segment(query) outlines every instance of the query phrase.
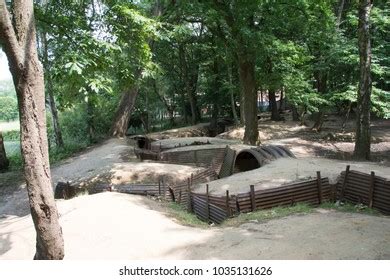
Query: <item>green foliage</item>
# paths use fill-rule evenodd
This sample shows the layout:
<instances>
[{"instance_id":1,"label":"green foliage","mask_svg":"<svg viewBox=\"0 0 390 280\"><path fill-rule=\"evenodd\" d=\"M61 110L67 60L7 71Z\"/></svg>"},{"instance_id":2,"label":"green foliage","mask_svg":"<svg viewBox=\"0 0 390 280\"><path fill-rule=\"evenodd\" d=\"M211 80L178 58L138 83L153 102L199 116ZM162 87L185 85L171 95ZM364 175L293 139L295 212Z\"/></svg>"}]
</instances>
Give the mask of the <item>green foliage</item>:
<instances>
[{"instance_id":1,"label":"green foliage","mask_svg":"<svg viewBox=\"0 0 390 280\"><path fill-rule=\"evenodd\" d=\"M198 219L196 215L192 213L190 213L180 205L174 202L171 202L167 204L167 210L168 214L174 218L181 224L188 226L200 227L204 228L208 226L208 224Z\"/></svg>"},{"instance_id":2,"label":"green foliage","mask_svg":"<svg viewBox=\"0 0 390 280\"><path fill-rule=\"evenodd\" d=\"M13 131L8 131L2 132L2 134L5 142L6 141L20 141L20 131L18 130L11 130Z\"/></svg>"},{"instance_id":3,"label":"green foliage","mask_svg":"<svg viewBox=\"0 0 390 280\"><path fill-rule=\"evenodd\" d=\"M11 120L15 120L18 116L18 108L16 99L8 96L0 96L0 120L11 121Z\"/></svg>"},{"instance_id":4,"label":"green foliage","mask_svg":"<svg viewBox=\"0 0 390 280\"><path fill-rule=\"evenodd\" d=\"M263 222L272 219L276 219L295 214L307 214L313 212L313 207L303 203L299 203L295 205L288 207L276 207L269 209L264 210L260 210L253 212L247 213L243 213L231 219L226 220L223 225L226 226L237 226L245 223L252 222Z\"/></svg>"}]
</instances>

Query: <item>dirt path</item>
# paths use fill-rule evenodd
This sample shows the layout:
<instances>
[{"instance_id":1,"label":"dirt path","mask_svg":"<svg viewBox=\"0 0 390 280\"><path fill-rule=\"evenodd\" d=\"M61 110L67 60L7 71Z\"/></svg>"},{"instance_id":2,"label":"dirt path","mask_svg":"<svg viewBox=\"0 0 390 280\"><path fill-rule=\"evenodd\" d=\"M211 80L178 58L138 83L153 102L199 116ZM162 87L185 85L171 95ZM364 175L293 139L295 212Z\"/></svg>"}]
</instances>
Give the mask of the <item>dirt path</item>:
<instances>
[{"instance_id":1,"label":"dirt path","mask_svg":"<svg viewBox=\"0 0 390 280\"><path fill-rule=\"evenodd\" d=\"M94 147L79 155L71 158L59 164L52 166L52 181L54 185L59 181L73 181L100 174L110 169L114 163L123 162L123 156L129 153L129 147L124 139L109 139L101 145ZM28 198L24 183L19 183L18 186L11 186L12 182L8 180L9 186L4 186L16 190L8 193L0 198L0 217L10 215L22 216L29 213ZM2 180L8 174L0 174L0 180ZM19 181L23 181L20 174L13 174L19 177Z\"/></svg>"},{"instance_id":2,"label":"dirt path","mask_svg":"<svg viewBox=\"0 0 390 280\"><path fill-rule=\"evenodd\" d=\"M81 182L85 182L89 184L101 183L108 184L118 184L132 182L157 182L159 176L163 176L168 180L183 180L189 176L187 175L195 172L200 168L180 165L155 163L141 162L136 158L133 152L133 147L128 144L126 139L118 139L114 138L106 141L100 145L91 148L84 152L65 161L51 167L53 187L60 181ZM4 190L8 187L8 191L3 190L0 196L0 218L10 215L17 216L23 216L29 214L28 198L24 183L20 183L16 186L13 185L19 181L22 182L21 174L16 173L8 174L0 174L0 182L4 181ZM0 183L0 187L3 188L2 183Z\"/></svg>"},{"instance_id":3,"label":"dirt path","mask_svg":"<svg viewBox=\"0 0 390 280\"><path fill-rule=\"evenodd\" d=\"M144 197L115 193L104 193L96 195L80 197L72 200L58 202L65 241L66 259L239 259L390 259L390 218L336 212L323 210L312 214L291 216L262 223L249 223L236 228L219 228L201 229L180 225L167 216L155 205L151 208L151 201ZM35 235L30 216L9 218L0 220L0 259L31 259L34 253L35 243Z\"/></svg>"}]
</instances>

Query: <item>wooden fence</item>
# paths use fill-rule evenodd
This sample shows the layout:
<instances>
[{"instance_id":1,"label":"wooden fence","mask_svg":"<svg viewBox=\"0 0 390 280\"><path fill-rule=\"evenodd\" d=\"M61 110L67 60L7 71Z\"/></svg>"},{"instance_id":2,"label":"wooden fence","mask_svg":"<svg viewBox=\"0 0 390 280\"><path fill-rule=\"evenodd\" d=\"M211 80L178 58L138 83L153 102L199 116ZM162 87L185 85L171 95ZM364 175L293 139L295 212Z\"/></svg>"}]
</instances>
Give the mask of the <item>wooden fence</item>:
<instances>
[{"instance_id":1,"label":"wooden fence","mask_svg":"<svg viewBox=\"0 0 390 280\"><path fill-rule=\"evenodd\" d=\"M375 175L375 171L369 174L350 170L350 166L348 165L345 171L341 173L341 179L338 184L337 196L340 200L350 202L356 204L363 204L371 208L373 208L385 214L390 214L390 182L388 179Z\"/></svg>"},{"instance_id":2,"label":"wooden fence","mask_svg":"<svg viewBox=\"0 0 390 280\"><path fill-rule=\"evenodd\" d=\"M327 178L321 178L320 172L317 172L317 179L305 181L293 184L283 185L279 187L266 189L255 190L256 185L251 185L248 192L230 196L228 190L225 196L214 196L210 195L208 185L206 184L205 194L193 193L188 187L185 195L186 201L176 201L186 206L188 211L195 213L200 219L210 223L214 223L218 224L238 213L242 213L251 212L260 209L265 209L280 206L292 205L299 202L314 205L318 205L325 201L333 200L334 194ZM184 191L180 194L184 196Z\"/></svg>"},{"instance_id":3,"label":"wooden fence","mask_svg":"<svg viewBox=\"0 0 390 280\"><path fill-rule=\"evenodd\" d=\"M322 178L320 172L317 172L317 178L300 182L284 185L273 188L261 189L260 185L254 185L248 186L248 192L231 195L226 190L226 194L221 196L210 195L208 183L206 186L205 193L196 193L191 190L193 185L208 182L217 179L218 176L213 169L204 170L192 175L186 180L174 186L169 186L165 184L163 178L160 179L158 184L146 184L117 186L114 190L119 192L132 194L160 196L167 200L175 201L183 206L189 211L194 213L197 217L206 222L220 224L225 220L238 214L243 213L280 206L285 206L292 205L296 203L307 203L313 205L319 205L326 201L342 200L356 204L364 204L371 208L376 209L385 214L390 214L390 181L385 178L377 176L372 172L369 174L356 171L351 171L348 165L345 171L341 173L341 178L336 186L330 186L328 178Z\"/></svg>"}]
</instances>

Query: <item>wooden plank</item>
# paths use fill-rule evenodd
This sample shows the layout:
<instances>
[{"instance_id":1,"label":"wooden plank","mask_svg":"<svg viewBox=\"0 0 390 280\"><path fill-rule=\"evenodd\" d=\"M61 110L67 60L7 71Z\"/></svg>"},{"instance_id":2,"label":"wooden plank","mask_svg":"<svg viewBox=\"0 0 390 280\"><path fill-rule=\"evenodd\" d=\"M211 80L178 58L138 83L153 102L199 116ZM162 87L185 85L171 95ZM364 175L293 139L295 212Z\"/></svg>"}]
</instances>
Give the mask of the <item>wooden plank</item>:
<instances>
[{"instance_id":1,"label":"wooden plank","mask_svg":"<svg viewBox=\"0 0 390 280\"><path fill-rule=\"evenodd\" d=\"M188 183L187 188L188 186L187 190L188 194L187 201L187 209L191 214L193 211L192 203L191 190L191 185L190 178L188 178L187 185Z\"/></svg>"},{"instance_id":2,"label":"wooden plank","mask_svg":"<svg viewBox=\"0 0 390 280\"><path fill-rule=\"evenodd\" d=\"M255 211L256 207L255 197L254 186L255 185L250 185L250 193L251 203L252 211Z\"/></svg>"},{"instance_id":3,"label":"wooden plank","mask_svg":"<svg viewBox=\"0 0 390 280\"><path fill-rule=\"evenodd\" d=\"M209 186L210 185L206 184L206 201L207 205L206 208L207 218L207 222L211 221L210 220L210 208L209 193Z\"/></svg>"},{"instance_id":4,"label":"wooden plank","mask_svg":"<svg viewBox=\"0 0 390 280\"><path fill-rule=\"evenodd\" d=\"M226 205L227 215L230 217L231 216L231 212L229 204L229 190L226 190Z\"/></svg>"},{"instance_id":5,"label":"wooden plank","mask_svg":"<svg viewBox=\"0 0 390 280\"><path fill-rule=\"evenodd\" d=\"M317 180L318 196L318 200L319 204L322 204L322 198L323 200L322 191L322 186L321 175L320 171L317 171Z\"/></svg>"},{"instance_id":6,"label":"wooden plank","mask_svg":"<svg viewBox=\"0 0 390 280\"><path fill-rule=\"evenodd\" d=\"M341 200L345 199L344 198L346 186L347 186L348 178L350 171L350 165L348 165L347 164L345 173L342 186L341 191Z\"/></svg>"}]
</instances>

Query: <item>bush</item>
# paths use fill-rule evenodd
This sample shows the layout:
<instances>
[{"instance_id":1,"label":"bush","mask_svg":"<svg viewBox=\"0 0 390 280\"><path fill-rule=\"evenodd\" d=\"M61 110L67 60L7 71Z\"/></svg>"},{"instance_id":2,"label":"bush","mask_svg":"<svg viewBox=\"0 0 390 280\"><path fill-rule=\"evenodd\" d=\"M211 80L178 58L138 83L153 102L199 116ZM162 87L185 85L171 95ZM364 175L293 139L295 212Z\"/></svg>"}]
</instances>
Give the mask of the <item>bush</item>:
<instances>
[{"instance_id":1,"label":"bush","mask_svg":"<svg viewBox=\"0 0 390 280\"><path fill-rule=\"evenodd\" d=\"M6 141L20 141L20 132L19 130L15 130L13 131L8 131L2 132L2 134L5 142Z\"/></svg>"},{"instance_id":2,"label":"bush","mask_svg":"<svg viewBox=\"0 0 390 280\"><path fill-rule=\"evenodd\" d=\"M0 105L1 103L0 110L0 120L11 121L11 120L15 120L18 116L18 108L16 99L8 96L0 96Z\"/></svg>"}]
</instances>

